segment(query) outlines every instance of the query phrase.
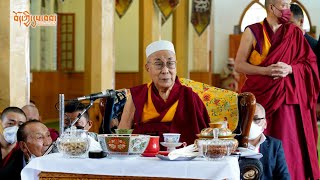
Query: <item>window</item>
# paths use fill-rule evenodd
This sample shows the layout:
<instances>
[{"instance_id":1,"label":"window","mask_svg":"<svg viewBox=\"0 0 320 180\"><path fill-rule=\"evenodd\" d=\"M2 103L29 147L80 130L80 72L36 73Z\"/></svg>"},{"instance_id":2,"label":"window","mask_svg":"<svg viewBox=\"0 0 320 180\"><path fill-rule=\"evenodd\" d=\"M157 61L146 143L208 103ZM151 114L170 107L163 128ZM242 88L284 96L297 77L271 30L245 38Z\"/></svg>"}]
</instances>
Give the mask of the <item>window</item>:
<instances>
[{"instance_id":1,"label":"window","mask_svg":"<svg viewBox=\"0 0 320 180\"><path fill-rule=\"evenodd\" d=\"M263 21L263 20L267 15L265 8L261 4L257 3L253 3L246 12L244 16L243 17L241 24L241 32L243 32L245 28L249 25L253 24L254 23Z\"/></svg>"},{"instance_id":2,"label":"window","mask_svg":"<svg viewBox=\"0 0 320 180\"><path fill-rule=\"evenodd\" d=\"M57 30L58 28L57 35L57 51L58 59L57 66L58 71L74 71L75 61L75 41L74 39L75 35L74 30L75 32L74 26L75 28L75 15L73 14L63 14L59 13L58 16L58 23Z\"/></svg>"}]
</instances>

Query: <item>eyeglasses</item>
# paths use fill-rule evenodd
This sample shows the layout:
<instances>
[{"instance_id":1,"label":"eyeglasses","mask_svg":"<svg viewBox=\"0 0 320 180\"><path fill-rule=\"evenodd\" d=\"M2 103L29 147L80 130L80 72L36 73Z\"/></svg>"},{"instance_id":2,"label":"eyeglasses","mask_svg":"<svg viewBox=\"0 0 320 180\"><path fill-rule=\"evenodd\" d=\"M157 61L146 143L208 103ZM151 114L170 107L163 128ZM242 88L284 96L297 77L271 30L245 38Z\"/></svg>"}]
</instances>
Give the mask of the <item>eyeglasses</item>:
<instances>
[{"instance_id":1,"label":"eyeglasses","mask_svg":"<svg viewBox=\"0 0 320 180\"><path fill-rule=\"evenodd\" d=\"M260 117L262 118L256 117L254 117L253 120L254 123L259 124L261 120L265 119L265 117Z\"/></svg>"},{"instance_id":2,"label":"eyeglasses","mask_svg":"<svg viewBox=\"0 0 320 180\"><path fill-rule=\"evenodd\" d=\"M169 69L175 69L176 67L176 63L178 62L174 61L168 61L165 63L161 61L157 61L153 63L149 62L147 63L151 63L157 70L162 70L164 66L164 65Z\"/></svg>"}]
</instances>

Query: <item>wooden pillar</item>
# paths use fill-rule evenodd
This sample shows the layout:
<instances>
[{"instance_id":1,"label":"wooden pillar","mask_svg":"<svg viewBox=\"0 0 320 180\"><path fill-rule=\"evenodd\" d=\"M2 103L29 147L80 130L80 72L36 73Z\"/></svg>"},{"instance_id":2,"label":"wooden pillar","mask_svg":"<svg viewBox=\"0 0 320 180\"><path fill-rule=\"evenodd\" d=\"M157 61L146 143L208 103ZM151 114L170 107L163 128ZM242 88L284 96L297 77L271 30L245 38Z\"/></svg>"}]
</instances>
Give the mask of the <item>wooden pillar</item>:
<instances>
[{"instance_id":1,"label":"wooden pillar","mask_svg":"<svg viewBox=\"0 0 320 180\"><path fill-rule=\"evenodd\" d=\"M86 16L85 21L85 82L84 82L86 94L90 93L99 92L108 89L114 88L115 72L115 64L114 41L114 10L115 6L114 1L106 0L91 0L89 1L85 1L85 12Z\"/></svg>"},{"instance_id":2,"label":"wooden pillar","mask_svg":"<svg viewBox=\"0 0 320 180\"><path fill-rule=\"evenodd\" d=\"M0 109L2 110L9 106L16 106L20 107L26 104L29 100L30 92L29 75L30 71L29 64L29 29L25 25L14 20L14 15L13 11L20 12L29 11L30 4L30 0L21 0L17 1L13 0L1 0L0 3L0 47L1 51L0 56L0 82L1 86L0 91Z\"/></svg>"},{"instance_id":3,"label":"wooden pillar","mask_svg":"<svg viewBox=\"0 0 320 180\"><path fill-rule=\"evenodd\" d=\"M209 60L210 44L210 26L208 26L206 30L203 32L201 36L197 36L199 35L194 31L193 36L193 63L194 71L203 72L210 72L210 65L211 65Z\"/></svg>"},{"instance_id":4,"label":"wooden pillar","mask_svg":"<svg viewBox=\"0 0 320 180\"><path fill-rule=\"evenodd\" d=\"M189 77L188 56L188 35L189 11L189 1L185 0L182 0L177 8L173 13L173 43L175 46L176 55L177 59L177 74L180 78L185 77L183 78L187 78Z\"/></svg>"},{"instance_id":5,"label":"wooden pillar","mask_svg":"<svg viewBox=\"0 0 320 180\"><path fill-rule=\"evenodd\" d=\"M41 69L41 28L48 28L46 27L37 27L35 28L30 28L30 51L31 64L30 65L32 70L40 71ZM30 13L34 15L40 15L41 13L41 2L43 1L32 1L32 3L30 9Z\"/></svg>"},{"instance_id":6,"label":"wooden pillar","mask_svg":"<svg viewBox=\"0 0 320 180\"><path fill-rule=\"evenodd\" d=\"M146 55L145 50L148 44L152 42L160 39L161 19L160 12L155 6L153 2L153 0L140 0L139 3L139 57L139 79L141 80L140 84L145 83L151 81L147 72L145 69L146 59Z\"/></svg>"}]
</instances>

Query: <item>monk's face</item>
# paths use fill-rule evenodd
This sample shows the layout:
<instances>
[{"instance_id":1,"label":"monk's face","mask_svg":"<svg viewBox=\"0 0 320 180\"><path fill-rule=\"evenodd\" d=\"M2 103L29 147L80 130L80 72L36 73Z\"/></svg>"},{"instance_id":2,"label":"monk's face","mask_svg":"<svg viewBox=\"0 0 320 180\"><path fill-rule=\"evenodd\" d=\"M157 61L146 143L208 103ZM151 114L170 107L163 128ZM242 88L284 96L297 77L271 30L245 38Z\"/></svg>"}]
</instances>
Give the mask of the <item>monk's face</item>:
<instances>
[{"instance_id":1,"label":"monk's face","mask_svg":"<svg viewBox=\"0 0 320 180\"><path fill-rule=\"evenodd\" d=\"M281 10L290 9L291 0L273 0L272 5L271 3L269 7L268 8L269 12L270 11L273 18L277 18L282 16Z\"/></svg>"},{"instance_id":2,"label":"monk's face","mask_svg":"<svg viewBox=\"0 0 320 180\"><path fill-rule=\"evenodd\" d=\"M163 50L155 52L149 56L147 60L147 64L145 66L151 78L158 90L161 89L167 89L172 87L175 81L176 75L176 58L175 54L171 51L167 50Z\"/></svg>"},{"instance_id":3,"label":"monk's face","mask_svg":"<svg viewBox=\"0 0 320 180\"><path fill-rule=\"evenodd\" d=\"M48 129L45 125L39 122L40 123L33 123L26 125L24 131L25 131L26 139L20 146L22 150L25 154L33 154L37 157L42 156L46 151L52 142L52 141L49 130Z\"/></svg>"}]
</instances>

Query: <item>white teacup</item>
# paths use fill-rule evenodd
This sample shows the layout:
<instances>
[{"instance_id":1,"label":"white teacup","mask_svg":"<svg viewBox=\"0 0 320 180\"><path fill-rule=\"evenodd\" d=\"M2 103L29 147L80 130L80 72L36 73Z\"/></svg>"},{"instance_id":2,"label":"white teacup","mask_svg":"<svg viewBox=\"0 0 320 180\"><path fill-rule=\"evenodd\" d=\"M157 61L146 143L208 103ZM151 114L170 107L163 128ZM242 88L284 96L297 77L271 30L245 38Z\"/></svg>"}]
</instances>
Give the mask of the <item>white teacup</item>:
<instances>
[{"instance_id":1,"label":"white teacup","mask_svg":"<svg viewBox=\"0 0 320 180\"><path fill-rule=\"evenodd\" d=\"M164 141L164 142L169 143L178 143L180 138L180 134L178 133L163 133Z\"/></svg>"}]
</instances>

